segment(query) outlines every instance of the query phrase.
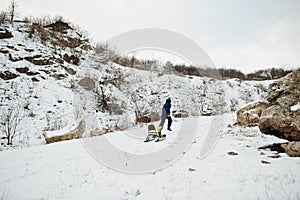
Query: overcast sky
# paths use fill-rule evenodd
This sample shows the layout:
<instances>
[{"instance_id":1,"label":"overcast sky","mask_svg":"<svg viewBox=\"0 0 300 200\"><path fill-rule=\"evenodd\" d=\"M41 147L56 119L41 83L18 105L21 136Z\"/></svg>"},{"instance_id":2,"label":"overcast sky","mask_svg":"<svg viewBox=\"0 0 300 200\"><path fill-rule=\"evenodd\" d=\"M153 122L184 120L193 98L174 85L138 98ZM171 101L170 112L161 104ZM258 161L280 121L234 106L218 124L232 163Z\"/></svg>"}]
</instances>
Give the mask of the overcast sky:
<instances>
[{"instance_id":1,"label":"overcast sky","mask_svg":"<svg viewBox=\"0 0 300 200\"><path fill-rule=\"evenodd\" d=\"M159 28L172 30L180 33L188 37L198 43L208 54L216 66L223 66L236 68L246 72L272 66L284 66L288 67L300 65L300 0L159 0L86 0L82 1L78 0L16 0L19 6L19 10L22 16L41 16L48 15L53 16L60 15L78 25L83 29L87 31L92 38L96 41L105 41L111 37L126 31L141 28ZM0 9L3 10L8 7L10 0L0 0Z\"/></svg>"}]
</instances>

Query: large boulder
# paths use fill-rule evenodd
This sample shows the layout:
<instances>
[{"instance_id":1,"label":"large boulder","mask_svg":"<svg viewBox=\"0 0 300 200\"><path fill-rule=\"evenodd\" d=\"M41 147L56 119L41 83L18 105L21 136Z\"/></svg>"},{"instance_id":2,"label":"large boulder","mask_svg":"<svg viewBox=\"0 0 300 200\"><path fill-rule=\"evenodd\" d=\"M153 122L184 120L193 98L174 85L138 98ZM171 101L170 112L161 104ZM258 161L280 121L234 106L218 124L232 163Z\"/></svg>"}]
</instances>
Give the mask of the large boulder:
<instances>
[{"instance_id":1,"label":"large boulder","mask_svg":"<svg viewBox=\"0 0 300 200\"><path fill-rule=\"evenodd\" d=\"M275 135L274 136L292 141L297 140L295 141L300 141L300 128L299 124L300 118L300 114L294 115L293 112L289 113L285 112L283 107L282 107L278 105L273 105L263 110L261 118L259 120L259 127L261 132L265 134Z\"/></svg>"},{"instance_id":2,"label":"large boulder","mask_svg":"<svg viewBox=\"0 0 300 200\"><path fill-rule=\"evenodd\" d=\"M48 144L61 141L75 139L79 137L78 130L76 129L74 129L70 131L62 134L57 134L49 136L51 135L49 134L53 134L53 130L52 133L49 131L44 131L43 133L43 137L44 135L47 144Z\"/></svg>"},{"instance_id":3,"label":"large boulder","mask_svg":"<svg viewBox=\"0 0 300 200\"><path fill-rule=\"evenodd\" d=\"M60 130L48 131L44 131L43 134L44 137L47 144L48 144L61 141L74 139L79 138L81 138L86 129L86 124L85 120L81 120L76 128L74 125L65 127Z\"/></svg>"},{"instance_id":4,"label":"large boulder","mask_svg":"<svg viewBox=\"0 0 300 200\"><path fill-rule=\"evenodd\" d=\"M86 77L82 79L77 83L86 90L89 91L94 90L96 86L96 82L92 79L88 77Z\"/></svg>"},{"instance_id":5,"label":"large boulder","mask_svg":"<svg viewBox=\"0 0 300 200\"><path fill-rule=\"evenodd\" d=\"M252 103L247 105L243 107L237 111L237 121L239 125L250 125L254 124L257 125L259 121L259 119L261 115L263 110L267 108L269 104L265 101L257 101L259 102Z\"/></svg>"},{"instance_id":6,"label":"large boulder","mask_svg":"<svg viewBox=\"0 0 300 200\"><path fill-rule=\"evenodd\" d=\"M266 99L269 103L269 107L263 110L259 119L259 127L261 132L265 134L269 134L274 135L280 138L286 139L292 141L300 141L300 109L291 109L300 102L300 68L299 68L286 76L276 81L269 86L268 93Z\"/></svg>"},{"instance_id":7,"label":"large boulder","mask_svg":"<svg viewBox=\"0 0 300 200\"><path fill-rule=\"evenodd\" d=\"M300 142L298 142L292 141L294 142L290 142L286 144L283 144L281 145L287 154L292 157L300 157Z\"/></svg>"}]
</instances>

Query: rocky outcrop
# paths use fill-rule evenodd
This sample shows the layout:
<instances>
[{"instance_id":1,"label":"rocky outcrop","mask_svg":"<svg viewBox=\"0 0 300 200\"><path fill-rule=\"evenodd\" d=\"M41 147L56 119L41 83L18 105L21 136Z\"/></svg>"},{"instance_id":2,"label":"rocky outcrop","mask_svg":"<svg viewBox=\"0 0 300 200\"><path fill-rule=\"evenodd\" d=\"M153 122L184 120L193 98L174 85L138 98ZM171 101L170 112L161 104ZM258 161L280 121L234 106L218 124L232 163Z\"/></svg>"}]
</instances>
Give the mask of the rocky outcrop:
<instances>
[{"instance_id":1,"label":"rocky outcrop","mask_svg":"<svg viewBox=\"0 0 300 200\"><path fill-rule=\"evenodd\" d=\"M48 137L48 132L43 132L43 137L44 135L47 144L48 144L61 141L75 139L79 137L78 135L78 131L79 130L75 129L67 133L61 135L51 136L53 137Z\"/></svg>"},{"instance_id":2,"label":"rocky outcrop","mask_svg":"<svg viewBox=\"0 0 300 200\"><path fill-rule=\"evenodd\" d=\"M237 119L238 125L246 125L248 126L253 124L258 125L261 132L265 134L273 135L277 137L289 140L291 142L280 144L273 144L260 148L269 148L280 153L284 152L293 157L300 157L300 86L300 68L299 68L282 78L269 85L268 92L265 101L262 101L246 105L237 112Z\"/></svg>"},{"instance_id":3,"label":"rocky outcrop","mask_svg":"<svg viewBox=\"0 0 300 200\"><path fill-rule=\"evenodd\" d=\"M81 60L77 57L73 55L69 56L68 54L64 54L63 59L67 62L71 64L78 65L79 65L80 61Z\"/></svg>"},{"instance_id":4,"label":"rocky outcrop","mask_svg":"<svg viewBox=\"0 0 300 200\"><path fill-rule=\"evenodd\" d=\"M51 76L58 80L61 80L65 78L66 77L68 76L64 74L54 74Z\"/></svg>"},{"instance_id":5,"label":"rocky outcrop","mask_svg":"<svg viewBox=\"0 0 300 200\"><path fill-rule=\"evenodd\" d=\"M64 68L68 74L73 75L77 74L75 73L77 72L73 69L68 67L64 67Z\"/></svg>"},{"instance_id":6,"label":"rocky outcrop","mask_svg":"<svg viewBox=\"0 0 300 200\"><path fill-rule=\"evenodd\" d=\"M69 26L69 24L62 21L58 21L49 25L43 26L46 28L50 28L51 30L56 32L67 33L67 30L73 30L71 26Z\"/></svg>"},{"instance_id":7,"label":"rocky outcrop","mask_svg":"<svg viewBox=\"0 0 300 200\"><path fill-rule=\"evenodd\" d=\"M4 80L9 80L17 78L19 75L13 73L9 71L3 71L5 72L0 72L0 78L2 78Z\"/></svg>"},{"instance_id":8,"label":"rocky outcrop","mask_svg":"<svg viewBox=\"0 0 300 200\"><path fill-rule=\"evenodd\" d=\"M30 62L35 65L51 65L55 63L51 60L46 58L42 58L42 56L40 55L35 55L37 56L29 57L25 57L24 59Z\"/></svg>"},{"instance_id":9,"label":"rocky outcrop","mask_svg":"<svg viewBox=\"0 0 300 200\"><path fill-rule=\"evenodd\" d=\"M106 128L102 128L101 132L99 129L100 128L96 128L95 130L90 131L90 135L91 137L96 136L100 136L110 132L112 132L112 130Z\"/></svg>"},{"instance_id":10,"label":"rocky outcrop","mask_svg":"<svg viewBox=\"0 0 300 200\"><path fill-rule=\"evenodd\" d=\"M47 144L48 144L61 141L74 139L79 138L81 138L83 134L84 133L86 128L86 124L85 120L81 120L76 128L72 130L65 133L61 133L57 134L53 133L53 131L46 131L43 132L43 137L44 135ZM54 132L58 132L56 131L54 131Z\"/></svg>"},{"instance_id":11,"label":"rocky outcrop","mask_svg":"<svg viewBox=\"0 0 300 200\"><path fill-rule=\"evenodd\" d=\"M286 139L292 141L300 141L300 110L291 109L291 107L299 103L300 101L300 68L273 83L269 86L268 93L266 99L269 103L268 107L262 111L261 116L259 119L259 127L261 132L265 134L269 134L274 135L280 138Z\"/></svg>"},{"instance_id":12,"label":"rocky outcrop","mask_svg":"<svg viewBox=\"0 0 300 200\"><path fill-rule=\"evenodd\" d=\"M298 106L300 99L300 68L299 68L282 78L276 81L269 85L267 97L266 97L265 101L256 102L251 104L246 105L237 112L237 121L239 125L259 125L259 128L262 133L276 136L280 138L286 139L290 141L300 141L300 106Z\"/></svg>"},{"instance_id":13,"label":"rocky outcrop","mask_svg":"<svg viewBox=\"0 0 300 200\"><path fill-rule=\"evenodd\" d=\"M4 29L0 28L0 39L8 39L13 37L12 33L10 32L6 29Z\"/></svg>"},{"instance_id":14,"label":"rocky outcrop","mask_svg":"<svg viewBox=\"0 0 300 200\"><path fill-rule=\"evenodd\" d=\"M300 142L292 141L294 142L290 142L286 144L283 144L281 145L287 154L292 157L300 157Z\"/></svg>"},{"instance_id":15,"label":"rocky outcrop","mask_svg":"<svg viewBox=\"0 0 300 200\"><path fill-rule=\"evenodd\" d=\"M28 67L18 67L20 68L16 68L16 72L17 71L20 73L26 73L30 70L29 69Z\"/></svg>"},{"instance_id":16,"label":"rocky outcrop","mask_svg":"<svg viewBox=\"0 0 300 200\"><path fill-rule=\"evenodd\" d=\"M294 141L292 140L299 141L300 139L300 128L299 124L300 120L300 115L295 115L292 113L284 113L283 108L277 105L272 105L263 111L262 114L261 118L259 120L259 127L261 132L265 134L273 135L277 137L289 140L290 141Z\"/></svg>"},{"instance_id":17,"label":"rocky outcrop","mask_svg":"<svg viewBox=\"0 0 300 200\"><path fill-rule=\"evenodd\" d=\"M260 149L267 149L273 151L275 151L279 153L286 153L288 155L292 157L300 157L300 142L296 141L291 141L293 142L279 143L275 143L261 147L257 148ZM279 157L275 155L271 157Z\"/></svg>"},{"instance_id":18,"label":"rocky outcrop","mask_svg":"<svg viewBox=\"0 0 300 200\"><path fill-rule=\"evenodd\" d=\"M257 124L258 126L259 119L261 116L263 110L267 108L268 104L269 105L267 101L260 101L250 104L247 105L243 107L237 111L237 121L239 125L252 125Z\"/></svg>"}]
</instances>

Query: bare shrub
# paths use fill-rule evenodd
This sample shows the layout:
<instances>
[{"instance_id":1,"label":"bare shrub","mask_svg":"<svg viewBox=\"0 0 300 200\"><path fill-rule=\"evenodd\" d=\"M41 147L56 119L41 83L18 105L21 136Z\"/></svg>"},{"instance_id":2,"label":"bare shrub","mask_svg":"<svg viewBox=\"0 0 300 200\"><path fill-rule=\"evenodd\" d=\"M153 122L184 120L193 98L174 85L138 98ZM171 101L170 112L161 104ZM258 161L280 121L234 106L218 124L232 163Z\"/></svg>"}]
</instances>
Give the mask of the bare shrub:
<instances>
[{"instance_id":1,"label":"bare shrub","mask_svg":"<svg viewBox=\"0 0 300 200\"><path fill-rule=\"evenodd\" d=\"M111 48L107 43L97 43L95 47L94 48L96 55L98 55L98 59L101 63L105 64L109 62L109 61L113 61L113 62L118 59L120 57L115 49Z\"/></svg>"},{"instance_id":2,"label":"bare shrub","mask_svg":"<svg viewBox=\"0 0 300 200\"><path fill-rule=\"evenodd\" d=\"M124 66L128 67L132 67L133 69L134 65L134 62L131 61L131 59L125 56L121 57L123 56L120 56L118 57L114 60L113 61L118 64Z\"/></svg>"},{"instance_id":3,"label":"bare shrub","mask_svg":"<svg viewBox=\"0 0 300 200\"><path fill-rule=\"evenodd\" d=\"M36 17L32 16L28 16L23 19L24 21L29 22L33 24L37 24L41 26L46 26L54 23L58 21L65 21L65 19L61 16L52 17L48 16Z\"/></svg>"},{"instance_id":4,"label":"bare shrub","mask_svg":"<svg viewBox=\"0 0 300 200\"><path fill-rule=\"evenodd\" d=\"M50 37L49 33L47 33L44 27L39 24L35 24L35 23L30 26L29 27L28 32L28 36L29 38L33 38L36 35L40 38L42 42L45 42L49 40L50 38Z\"/></svg>"},{"instance_id":5,"label":"bare shrub","mask_svg":"<svg viewBox=\"0 0 300 200\"><path fill-rule=\"evenodd\" d=\"M51 114L46 114L46 118L47 124L46 128L43 130L47 131L51 131L58 130L62 129L65 125L65 124L62 119L58 118L54 118L49 115Z\"/></svg>"},{"instance_id":6,"label":"bare shrub","mask_svg":"<svg viewBox=\"0 0 300 200\"><path fill-rule=\"evenodd\" d=\"M7 145L12 145L13 140L16 134L16 131L22 119L20 113L20 106L11 104L12 105L9 105L5 108L2 109L0 118L1 122L1 132L5 134L7 141Z\"/></svg>"},{"instance_id":7,"label":"bare shrub","mask_svg":"<svg viewBox=\"0 0 300 200\"><path fill-rule=\"evenodd\" d=\"M70 88L74 90L75 89L78 87L76 78L70 77L72 78L68 79L70 87Z\"/></svg>"},{"instance_id":8,"label":"bare shrub","mask_svg":"<svg viewBox=\"0 0 300 200\"><path fill-rule=\"evenodd\" d=\"M110 86L104 82L100 81L97 87L95 92L96 94L96 99L97 107L101 109L103 112L106 111L112 112L112 108L110 107L109 103L111 100L111 94L108 92L110 88Z\"/></svg>"},{"instance_id":9,"label":"bare shrub","mask_svg":"<svg viewBox=\"0 0 300 200\"><path fill-rule=\"evenodd\" d=\"M119 89L120 91L123 85L125 87L128 83L126 79L126 77L130 76L122 71L123 70L117 69L107 68L105 71L105 75L98 81L95 92L96 98L97 107L101 109L103 111L108 111L111 113L119 114L123 112L122 110L123 108L116 103L116 99L112 98L112 94L111 92L113 87Z\"/></svg>"},{"instance_id":10,"label":"bare shrub","mask_svg":"<svg viewBox=\"0 0 300 200\"><path fill-rule=\"evenodd\" d=\"M126 85L127 83L126 78L130 75L128 74L123 72L122 70L118 69L110 70L112 69L105 69L106 75L107 76L103 77L103 82L107 84L111 84L115 86L116 88L120 89L122 85Z\"/></svg>"}]
</instances>

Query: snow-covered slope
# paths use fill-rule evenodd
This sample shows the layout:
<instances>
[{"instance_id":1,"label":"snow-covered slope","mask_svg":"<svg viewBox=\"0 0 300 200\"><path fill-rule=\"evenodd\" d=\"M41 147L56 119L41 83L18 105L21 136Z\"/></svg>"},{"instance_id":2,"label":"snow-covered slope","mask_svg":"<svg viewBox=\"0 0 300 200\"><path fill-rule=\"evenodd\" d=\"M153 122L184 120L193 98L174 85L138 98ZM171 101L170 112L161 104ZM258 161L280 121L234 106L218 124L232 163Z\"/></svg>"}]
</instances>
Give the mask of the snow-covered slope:
<instances>
[{"instance_id":1,"label":"snow-covered slope","mask_svg":"<svg viewBox=\"0 0 300 200\"><path fill-rule=\"evenodd\" d=\"M126 173L115 170L104 164L96 152L89 148L94 145L101 146L103 140L107 140L115 147L121 150L120 155L112 155L111 159L118 163L120 167L130 167L133 162L129 154L144 155L149 158L149 162L155 162L160 157L150 157L157 152L165 153L176 137L183 137L189 132L178 133L183 120L179 120L174 123L174 132L167 132L167 139L160 143L143 143L146 128L138 128L131 130L131 134L138 137L130 136L124 132L117 132L109 133L104 136L75 140L17 150L4 151L0 152L1 169L0 174L0 198L5 199L114 199L229 199L300 199L299 189L300 185L299 175L299 158L291 158L281 153L279 158L270 158L276 153L263 150L258 150L257 147L274 142L282 141L274 137L262 135L257 128L233 128L223 127L218 135L220 136L217 143L209 155L203 158L199 155L209 128L207 124L213 124L213 117L203 117L185 119L185 123L195 126L195 119L199 128L189 147L178 155L179 159L171 163L165 159L167 166L161 170L148 173L138 174ZM224 125L230 124L235 120L233 114L223 115ZM119 162L119 157L124 157L128 159L123 162ZM108 148L106 153L111 152Z\"/></svg>"},{"instance_id":2,"label":"snow-covered slope","mask_svg":"<svg viewBox=\"0 0 300 200\"><path fill-rule=\"evenodd\" d=\"M262 135L257 127L238 128L232 125L236 121L234 111L247 103L262 99L266 94L266 88L270 82L244 81L233 79L222 81L204 77L184 77L140 70L124 67L111 62L103 62L103 55L97 55L88 48L90 43L68 26L61 24L67 29L55 36L55 42L42 39L38 31L30 37L30 24L16 22L14 26L6 25L1 29L11 32L12 38L0 39L0 83L1 115L12 112L19 120L12 146L7 146L5 139L1 141L0 152L0 199L299 199L299 158L293 158L265 150L258 150L258 147L275 142L282 142L278 138ZM167 139L159 143L143 143L147 130L146 124L136 123L138 116L149 117L151 112L159 115L166 97L172 97L172 109L176 113L189 113L189 118L174 118L173 132L162 131L167 134ZM54 134L73 129L82 118L86 121L87 127L84 138L46 145L42 134L44 130L56 130ZM97 137L88 137L91 130L104 128L113 132ZM41 34L54 34L53 28L43 28ZM5 126L1 123L0 131Z\"/></svg>"},{"instance_id":3,"label":"snow-covered slope","mask_svg":"<svg viewBox=\"0 0 300 200\"><path fill-rule=\"evenodd\" d=\"M8 80L0 79L1 87L0 94L2 111L10 109L19 110L20 123L17 129L13 144L15 146L30 146L36 144L43 144L45 140L42 136L43 130L56 130L68 126L76 125L82 116L83 111L98 121L97 126L108 129L125 129L136 125L136 119L138 115L149 116L152 111L159 115L161 107L167 97L172 97L173 111L182 112L188 112L190 116L211 115L234 111L246 103L262 99L265 95L268 82L242 81L234 79L223 81L202 77L183 77L172 75L163 75L158 73L128 68L110 62L103 64L101 55L95 55L93 51L88 49L89 43L73 30L68 29L54 37L55 42L42 40L42 36L36 33L29 37L30 24L24 23L16 23L13 27L9 25L2 27L12 33L14 37L0 40L0 68L2 74L9 72L14 74L18 77ZM89 91L85 90L77 83L85 77L92 78L96 84L96 89ZM105 96L108 105L107 109L100 103L101 95ZM64 42L63 41L79 41L76 47ZM53 33L52 29L44 28L42 33ZM87 131L84 136L90 136ZM96 127L91 127L88 131Z\"/></svg>"},{"instance_id":4,"label":"snow-covered slope","mask_svg":"<svg viewBox=\"0 0 300 200\"><path fill-rule=\"evenodd\" d=\"M59 129L66 125L73 123L73 118L72 106L73 94L71 88L72 81L78 67L78 63L72 62L77 59L82 60L87 52L81 47L89 45L87 41L75 34L74 30L67 30L66 33L56 33L56 35L67 40L77 40L79 46L71 48L63 44L54 44L50 42L56 39L51 39L44 41L39 37L38 33L33 34L33 36L29 38L29 31L33 25L29 23L15 23L13 27L10 25L4 25L0 28L7 29L14 37L0 40L0 72L2 76L0 79L0 97L1 101L0 108L2 113L8 110L18 110L18 117L21 121L17 128L14 140L13 145L18 146L27 146L44 143L44 139L42 136L42 130L49 129ZM44 32L55 35L51 30L44 28ZM13 74L16 78L11 78L6 74ZM69 60L72 55L73 61Z\"/></svg>"}]
</instances>

